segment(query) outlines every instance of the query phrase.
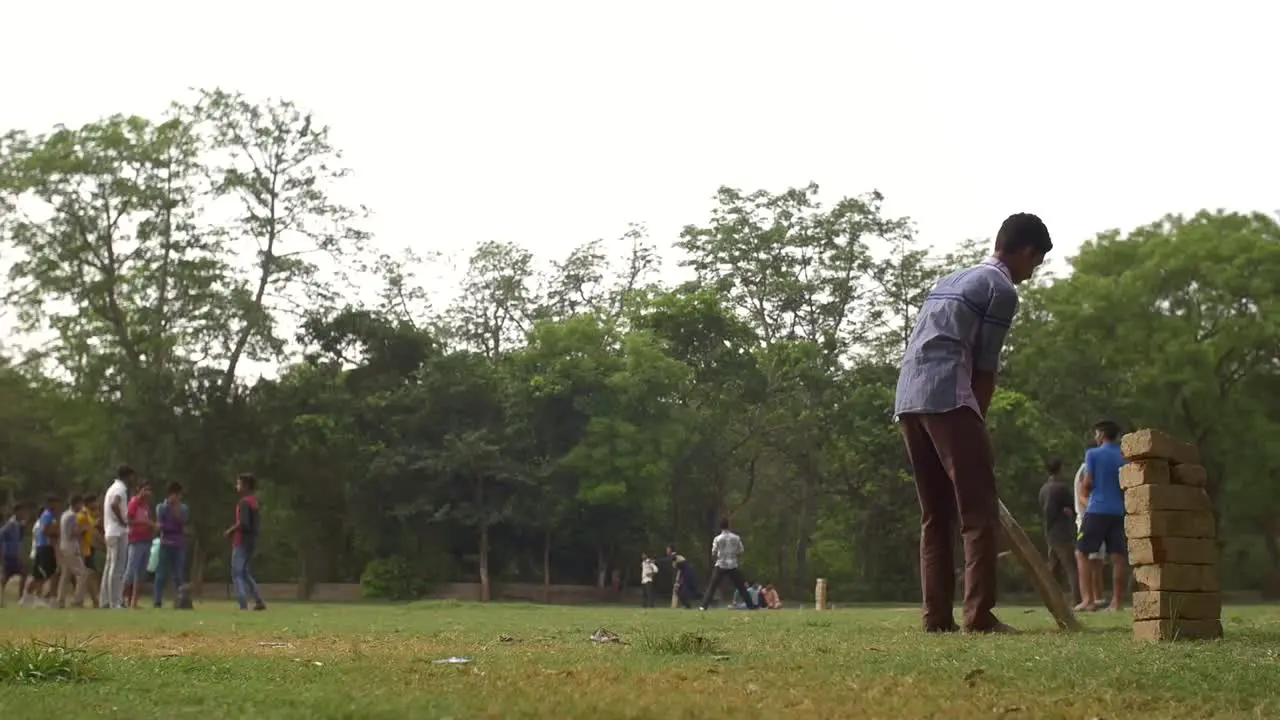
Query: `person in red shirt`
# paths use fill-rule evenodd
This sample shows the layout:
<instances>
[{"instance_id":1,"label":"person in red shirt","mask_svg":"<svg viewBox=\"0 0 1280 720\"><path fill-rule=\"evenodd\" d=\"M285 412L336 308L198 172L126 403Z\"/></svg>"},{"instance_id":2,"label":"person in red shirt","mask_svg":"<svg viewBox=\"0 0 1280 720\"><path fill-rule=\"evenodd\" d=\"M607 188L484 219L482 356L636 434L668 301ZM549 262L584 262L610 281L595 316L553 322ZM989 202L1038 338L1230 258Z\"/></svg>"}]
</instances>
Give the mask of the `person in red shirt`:
<instances>
[{"instance_id":1,"label":"person in red shirt","mask_svg":"<svg viewBox=\"0 0 1280 720\"><path fill-rule=\"evenodd\" d=\"M248 599L253 599L254 603L253 610L260 611L267 609L261 598L250 568L259 535L259 506L255 495L256 479L251 473L242 473L237 477L236 488L241 497L236 506L235 515L235 522L224 534L232 540L232 576L240 609L248 610Z\"/></svg>"},{"instance_id":2,"label":"person in red shirt","mask_svg":"<svg viewBox=\"0 0 1280 720\"><path fill-rule=\"evenodd\" d=\"M124 594L129 607L136 608L139 588L145 578L152 542L158 528L151 515L151 487L147 481L139 481L135 497L129 500L126 513L126 518L128 525L128 551L125 577Z\"/></svg>"}]
</instances>

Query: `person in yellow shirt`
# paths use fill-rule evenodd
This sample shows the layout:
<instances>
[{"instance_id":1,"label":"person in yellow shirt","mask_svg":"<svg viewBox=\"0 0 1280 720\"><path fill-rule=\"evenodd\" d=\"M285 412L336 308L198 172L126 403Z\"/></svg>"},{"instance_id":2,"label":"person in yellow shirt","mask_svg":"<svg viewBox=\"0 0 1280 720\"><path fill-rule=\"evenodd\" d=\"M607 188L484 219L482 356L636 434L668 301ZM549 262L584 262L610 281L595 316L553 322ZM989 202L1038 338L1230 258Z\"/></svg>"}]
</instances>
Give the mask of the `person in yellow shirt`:
<instances>
[{"instance_id":1,"label":"person in yellow shirt","mask_svg":"<svg viewBox=\"0 0 1280 720\"><path fill-rule=\"evenodd\" d=\"M86 495L83 508L77 515L77 523L81 531L82 555L87 572L84 580L87 584L90 596L94 607L99 607L98 588L96 564L95 539L101 535L101 524L94 509L98 504L96 495Z\"/></svg>"}]
</instances>

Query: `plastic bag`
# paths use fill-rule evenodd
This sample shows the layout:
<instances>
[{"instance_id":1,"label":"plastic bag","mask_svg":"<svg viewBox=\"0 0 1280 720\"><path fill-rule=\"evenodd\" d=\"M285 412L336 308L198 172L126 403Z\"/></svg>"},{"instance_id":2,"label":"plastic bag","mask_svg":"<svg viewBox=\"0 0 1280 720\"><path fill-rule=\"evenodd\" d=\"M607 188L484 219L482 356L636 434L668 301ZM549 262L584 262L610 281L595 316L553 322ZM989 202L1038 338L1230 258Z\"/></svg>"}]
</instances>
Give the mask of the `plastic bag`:
<instances>
[{"instance_id":1,"label":"plastic bag","mask_svg":"<svg viewBox=\"0 0 1280 720\"><path fill-rule=\"evenodd\" d=\"M153 540L151 547L147 565L147 573L155 573L158 567L161 543L160 538L158 537Z\"/></svg>"}]
</instances>

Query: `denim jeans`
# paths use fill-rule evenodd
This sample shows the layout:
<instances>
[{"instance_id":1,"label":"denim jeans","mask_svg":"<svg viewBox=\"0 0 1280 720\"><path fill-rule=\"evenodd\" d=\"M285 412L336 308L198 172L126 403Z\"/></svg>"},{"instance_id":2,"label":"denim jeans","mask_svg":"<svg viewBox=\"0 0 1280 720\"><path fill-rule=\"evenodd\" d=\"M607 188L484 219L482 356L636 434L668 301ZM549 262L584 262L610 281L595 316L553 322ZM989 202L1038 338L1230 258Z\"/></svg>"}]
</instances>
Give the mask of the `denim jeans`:
<instances>
[{"instance_id":1,"label":"denim jeans","mask_svg":"<svg viewBox=\"0 0 1280 720\"><path fill-rule=\"evenodd\" d=\"M159 557L155 573L154 590L154 605L157 609L162 606L165 585L172 579L175 589L175 595L182 584L185 566L185 549L180 546L166 546L162 545L159 549Z\"/></svg>"},{"instance_id":2,"label":"denim jeans","mask_svg":"<svg viewBox=\"0 0 1280 720\"><path fill-rule=\"evenodd\" d=\"M231 570L240 609L248 609L247 600L251 598L258 605L263 604L255 581L251 573L250 566L252 555L252 549L236 545L233 549Z\"/></svg>"}]
</instances>

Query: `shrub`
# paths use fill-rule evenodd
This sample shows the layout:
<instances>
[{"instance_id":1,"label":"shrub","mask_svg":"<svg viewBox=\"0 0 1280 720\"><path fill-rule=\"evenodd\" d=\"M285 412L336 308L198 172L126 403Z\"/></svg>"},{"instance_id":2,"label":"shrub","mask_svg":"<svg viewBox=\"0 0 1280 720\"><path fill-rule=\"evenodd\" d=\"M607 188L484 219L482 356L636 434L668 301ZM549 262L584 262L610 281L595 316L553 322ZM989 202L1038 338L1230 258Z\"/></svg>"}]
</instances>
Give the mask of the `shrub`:
<instances>
[{"instance_id":1,"label":"shrub","mask_svg":"<svg viewBox=\"0 0 1280 720\"><path fill-rule=\"evenodd\" d=\"M420 599L429 593L431 584L422 571L407 559L401 556L372 560L366 564L360 580L362 595L367 598L402 602Z\"/></svg>"}]
</instances>

